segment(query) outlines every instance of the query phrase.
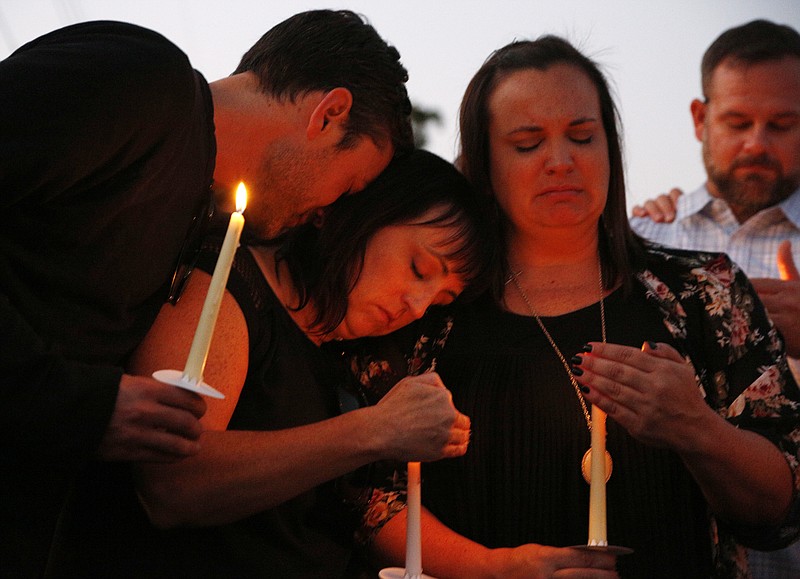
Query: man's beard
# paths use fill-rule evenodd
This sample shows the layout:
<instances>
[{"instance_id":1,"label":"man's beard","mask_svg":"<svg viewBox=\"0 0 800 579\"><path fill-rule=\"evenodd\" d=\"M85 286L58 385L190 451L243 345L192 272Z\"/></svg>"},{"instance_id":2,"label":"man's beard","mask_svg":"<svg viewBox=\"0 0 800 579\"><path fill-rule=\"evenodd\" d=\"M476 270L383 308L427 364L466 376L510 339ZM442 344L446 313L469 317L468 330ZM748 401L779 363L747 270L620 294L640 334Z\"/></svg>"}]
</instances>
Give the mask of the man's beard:
<instances>
[{"instance_id":1,"label":"man's beard","mask_svg":"<svg viewBox=\"0 0 800 579\"><path fill-rule=\"evenodd\" d=\"M800 185L800 180L797 175L785 176L779 161L766 154L745 156L735 159L727 171L718 170L710 157L707 144L703 143L703 155L709 181L715 186L720 196L731 206L751 216L761 210L779 203L790 196ZM773 172L772 176L764 173L754 172L744 177L735 177L735 170L744 167L759 167Z\"/></svg>"}]
</instances>

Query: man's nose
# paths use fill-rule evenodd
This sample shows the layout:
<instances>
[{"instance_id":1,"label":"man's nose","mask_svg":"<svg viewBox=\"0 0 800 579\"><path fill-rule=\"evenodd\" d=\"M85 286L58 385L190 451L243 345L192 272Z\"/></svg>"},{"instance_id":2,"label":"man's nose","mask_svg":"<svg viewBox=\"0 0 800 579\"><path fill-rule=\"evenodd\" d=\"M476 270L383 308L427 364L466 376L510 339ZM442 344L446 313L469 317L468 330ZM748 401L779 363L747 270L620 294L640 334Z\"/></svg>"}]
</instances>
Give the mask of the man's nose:
<instances>
[{"instance_id":1,"label":"man's nose","mask_svg":"<svg viewBox=\"0 0 800 579\"><path fill-rule=\"evenodd\" d=\"M769 144L769 136L765 125L758 124L754 124L747 133L743 147L743 152L753 155L757 155L767 151Z\"/></svg>"}]
</instances>

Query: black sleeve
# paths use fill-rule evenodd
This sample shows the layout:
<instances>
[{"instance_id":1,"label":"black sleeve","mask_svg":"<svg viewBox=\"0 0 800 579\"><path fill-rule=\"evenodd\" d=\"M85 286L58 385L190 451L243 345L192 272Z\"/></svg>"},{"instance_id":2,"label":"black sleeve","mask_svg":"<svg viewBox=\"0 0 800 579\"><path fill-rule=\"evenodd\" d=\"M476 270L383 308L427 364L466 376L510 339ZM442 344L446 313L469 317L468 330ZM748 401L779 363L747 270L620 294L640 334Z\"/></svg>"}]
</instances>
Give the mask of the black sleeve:
<instances>
[{"instance_id":1,"label":"black sleeve","mask_svg":"<svg viewBox=\"0 0 800 579\"><path fill-rule=\"evenodd\" d=\"M86 182L102 182L115 171L147 155L146 150L172 127L180 124L173 116L193 98L194 72L185 54L159 33L128 24L112 22L89 22L68 27L43 36L21 47L0 64L0 208L6 208L24 199L33 198L41 204L68 191L86 190Z\"/></svg>"},{"instance_id":2,"label":"black sleeve","mask_svg":"<svg viewBox=\"0 0 800 579\"><path fill-rule=\"evenodd\" d=\"M185 55L162 36L135 26L109 22L79 24L48 34L27 44L0 63L0 212L7 214L1 228L23 227L18 222L8 222L8 208L24 205L27 210L57 198L74 204L83 202L69 197L90 188L78 185L93 181L102 183L108 174L146 154L146 143L158 142L158 132L168 130L172 123L162 122L174 106L175 94L188 101L192 94L174 90L176 78L187 81L176 84L194 91L194 74ZM82 461L96 449L113 410L123 369L114 366L90 365L68 360L36 333L0 288L0 390L5 449L27 460ZM50 291L47 280L41 280L42 287ZM165 101L152 97L163 93Z\"/></svg>"},{"instance_id":3,"label":"black sleeve","mask_svg":"<svg viewBox=\"0 0 800 579\"><path fill-rule=\"evenodd\" d=\"M116 367L89 365L67 360L56 351L47 347L10 305L4 296L0 295L0 391L1 400L0 423L3 429L3 456L17 458L13 462L18 464L47 462L55 466L59 465L80 464L90 458L100 441L114 407L122 370Z\"/></svg>"}]
</instances>

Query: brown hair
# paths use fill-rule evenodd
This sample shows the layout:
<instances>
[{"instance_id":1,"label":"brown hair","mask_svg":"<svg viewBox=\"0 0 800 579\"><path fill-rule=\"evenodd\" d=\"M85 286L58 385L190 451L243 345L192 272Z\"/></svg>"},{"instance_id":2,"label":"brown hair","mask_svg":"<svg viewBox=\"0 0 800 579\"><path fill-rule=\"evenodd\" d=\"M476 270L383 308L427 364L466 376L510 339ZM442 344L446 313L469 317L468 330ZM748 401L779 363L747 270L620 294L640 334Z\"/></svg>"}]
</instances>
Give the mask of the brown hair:
<instances>
[{"instance_id":1,"label":"brown hair","mask_svg":"<svg viewBox=\"0 0 800 579\"><path fill-rule=\"evenodd\" d=\"M446 257L454 262L454 271L462 276L467 286L460 299L468 299L485 290L492 276L491 271L496 263L497 244L490 222L485 218L487 201L476 194L466 178L450 163L432 153L422 150L395 158L378 178L359 193L342 197L330 207L320 227L310 224L289 231L278 251L278 259L285 261L300 296L296 309L301 309L311 301L318 314L313 324L316 331L323 335L335 329L344 318L348 307L348 297L359 278L369 240L380 230L388 226L402 224L448 228L454 229L445 242L455 244ZM425 221L420 218L430 210L435 210L435 215Z\"/></svg>"},{"instance_id":2,"label":"brown hair","mask_svg":"<svg viewBox=\"0 0 800 579\"><path fill-rule=\"evenodd\" d=\"M460 168L481 194L493 198L489 141L490 116L488 102L497 85L511 73L531 68L545 70L555 64L569 64L583 71L593 83L598 93L603 127L607 136L610 173L608 197L600 222L600 247L604 284L610 288L620 279L628 292L631 288L633 271L643 257L642 241L631 230L627 216L623 159L618 114L606 79L596 63L581 53L567 41L557 36L547 35L532 41L515 41L493 52L470 81L460 106L460 126L461 146L458 162ZM493 286L496 298L502 295L503 286L510 272L504 256L501 270ZM495 203L495 219L500 235L504 237L503 225L499 215L499 209Z\"/></svg>"},{"instance_id":3,"label":"brown hair","mask_svg":"<svg viewBox=\"0 0 800 579\"><path fill-rule=\"evenodd\" d=\"M366 135L379 146L390 140L396 152L405 152L413 149L413 136L410 117L412 109L405 85L409 75L400 61L399 52L380 37L375 29L359 15L347 10L313 10L292 16L266 32L242 58L234 74L249 71L256 72L263 91L280 98L294 99L297 95L313 91L328 91L338 87L345 87L354 95L346 132L339 146L344 149L354 146L360 137Z\"/></svg>"},{"instance_id":4,"label":"brown hair","mask_svg":"<svg viewBox=\"0 0 800 579\"><path fill-rule=\"evenodd\" d=\"M729 59L738 64L754 64L790 56L800 58L800 34L794 29L786 25L777 24L766 20L755 20L743 25L726 30L711 44L704 54L701 65L701 75L703 94L706 100L710 99L711 85L714 71L724 60Z\"/></svg>"}]
</instances>

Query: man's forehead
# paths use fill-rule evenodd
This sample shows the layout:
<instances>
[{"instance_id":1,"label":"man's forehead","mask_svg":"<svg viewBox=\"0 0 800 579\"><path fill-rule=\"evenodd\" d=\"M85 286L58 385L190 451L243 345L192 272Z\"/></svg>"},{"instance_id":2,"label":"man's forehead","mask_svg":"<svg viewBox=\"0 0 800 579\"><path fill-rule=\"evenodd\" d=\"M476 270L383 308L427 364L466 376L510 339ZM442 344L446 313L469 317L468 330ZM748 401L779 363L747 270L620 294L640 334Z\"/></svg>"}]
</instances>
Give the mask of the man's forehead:
<instances>
[{"instance_id":1,"label":"man's forehead","mask_svg":"<svg viewBox=\"0 0 800 579\"><path fill-rule=\"evenodd\" d=\"M751 89L755 90L763 88L788 91L800 87L800 57L787 56L783 58L752 62L730 57L724 60L715 68L711 78L710 88L712 93L717 89L729 89L731 85L736 85L740 90Z\"/></svg>"},{"instance_id":2,"label":"man's forehead","mask_svg":"<svg viewBox=\"0 0 800 579\"><path fill-rule=\"evenodd\" d=\"M738 112L744 114L775 115L800 113L800 59L795 59L796 63L789 67L774 67L780 61L769 61L765 63L747 63L747 65L721 65L715 72L708 96L708 104L719 114L726 114L730 112Z\"/></svg>"}]
</instances>

